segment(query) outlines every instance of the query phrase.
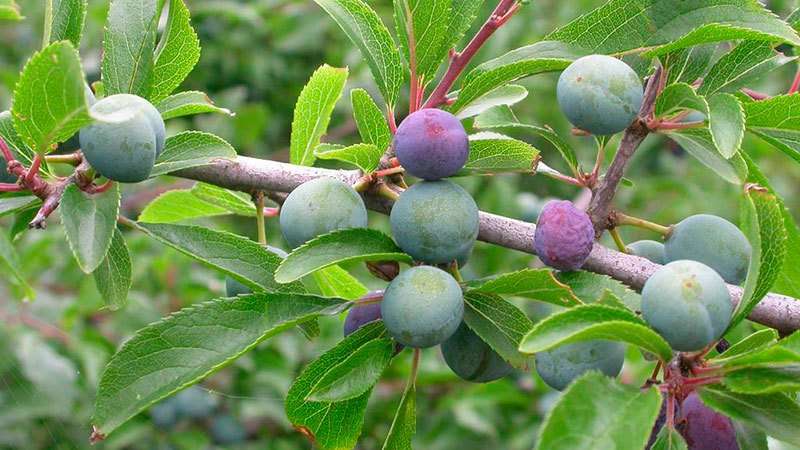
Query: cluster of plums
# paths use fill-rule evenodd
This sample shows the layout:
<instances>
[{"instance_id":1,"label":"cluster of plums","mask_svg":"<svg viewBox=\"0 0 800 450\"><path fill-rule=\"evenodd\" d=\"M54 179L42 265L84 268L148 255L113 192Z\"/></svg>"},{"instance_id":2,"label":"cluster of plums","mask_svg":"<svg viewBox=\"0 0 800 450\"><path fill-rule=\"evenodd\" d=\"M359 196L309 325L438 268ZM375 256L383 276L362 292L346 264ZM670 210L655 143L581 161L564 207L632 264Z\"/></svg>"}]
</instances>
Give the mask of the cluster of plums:
<instances>
[{"instance_id":1,"label":"cluster of plums","mask_svg":"<svg viewBox=\"0 0 800 450\"><path fill-rule=\"evenodd\" d=\"M197 386L193 386L163 400L151 408L149 413L151 420L156 427L166 430L171 430L183 422L198 422L207 423L214 442L220 445L231 445L243 442L247 437L247 433L243 425L234 417L229 414L220 412L216 399L206 391Z\"/></svg>"}]
</instances>

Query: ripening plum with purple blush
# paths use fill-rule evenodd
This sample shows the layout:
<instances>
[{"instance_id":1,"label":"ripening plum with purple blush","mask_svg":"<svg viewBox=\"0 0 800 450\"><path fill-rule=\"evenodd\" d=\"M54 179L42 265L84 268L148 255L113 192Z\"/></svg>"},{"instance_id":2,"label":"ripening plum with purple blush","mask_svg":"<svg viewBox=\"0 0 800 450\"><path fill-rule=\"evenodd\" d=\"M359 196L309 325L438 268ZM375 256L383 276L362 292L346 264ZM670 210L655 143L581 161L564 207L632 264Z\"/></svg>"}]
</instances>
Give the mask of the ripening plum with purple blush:
<instances>
[{"instance_id":1,"label":"ripening plum with purple blush","mask_svg":"<svg viewBox=\"0 0 800 450\"><path fill-rule=\"evenodd\" d=\"M537 255L547 266L564 271L571 271L579 269L585 262L592 250L594 239L594 227L589 217L584 211L577 209L570 201L551 201L546 204L539 215L534 238L534 245Z\"/></svg>"},{"instance_id":2,"label":"ripening plum with purple blush","mask_svg":"<svg viewBox=\"0 0 800 450\"><path fill-rule=\"evenodd\" d=\"M381 312L381 307L380 303L369 303L367 304L353 306L348 313L344 323L344 336L348 336L367 324L382 319ZM403 344L395 343L395 353L399 353L404 348Z\"/></svg>"},{"instance_id":3,"label":"ripening plum with purple blush","mask_svg":"<svg viewBox=\"0 0 800 450\"><path fill-rule=\"evenodd\" d=\"M454 175L462 169L468 158L469 152L469 141L466 131L458 118L448 112L437 109L425 109L414 112L410 115L400 124L395 135L393 144L395 152L400 163L407 172L413 176L427 180L436 180Z\"/></svg>"},{"instance_id":4,"label":"ripening plum with purple blush","mask_svg":"<svg viewBox=\"0 0 800 450\"><path fill-rule=\"evenodd\" d=\"M727 417L707 407L701 400L696 392L691 392L681 404L681 410L679 431L686 441L689 450L739 450L734 427L732 421Z\"/></svg>"}]
</instances>

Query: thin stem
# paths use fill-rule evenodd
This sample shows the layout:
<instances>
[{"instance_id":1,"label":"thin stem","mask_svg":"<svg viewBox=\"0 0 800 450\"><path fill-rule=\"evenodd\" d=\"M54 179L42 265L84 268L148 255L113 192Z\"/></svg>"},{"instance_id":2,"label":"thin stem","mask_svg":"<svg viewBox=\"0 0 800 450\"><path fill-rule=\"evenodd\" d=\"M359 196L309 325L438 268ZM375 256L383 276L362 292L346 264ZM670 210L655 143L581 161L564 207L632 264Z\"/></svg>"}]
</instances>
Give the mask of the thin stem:
<instances>
[{"instance_id":1,"label":"thin stem","mask_svg":"<svg viewBox=\"0 0 800 450\"><path fill-rule=\"evenodd\" d=\"M263 191L257 191L255 195L256 219L258 238L258 242L263 246L267 246L267 240L265 226L265 216L264 212L265 206L265 197Z\"/></svg>"},{"instance_id":2,"label":"thin stem","mask_svg":"<svg viewBox=\"0 0 800 450\"><path fill-rule=\"evenodd\" d=\"M619 232L618 228L610 228L609 233L614 241L615 244L620 252L624 253L628 253L624 242Z\"/></svg>"},{"instance_id":3,"label":"thin stem","mask_svg":"<svg viewBox=\"0 0 800 450\"><path fill-rule=\"evenodd\" d=\"M788 94L793 94L797 92L800 87L800 67L798 67L798 69L788 92Z\"/></svg>"},{"instance_id":4,"label":"thin stem","mask_svg":"<svg viewBox=\"0 0 800 450\"><path fill-rule=\"evenodd\" d=\"M42 48L48 47L50 42L52 30L53 16L53 0L45 0L44 25Z\"/></svg>"},{"instance_id":5,"label":"thin stem","mask_svg":"<svg viewBox=\"0 0 800 450\"><path fill-rule=\"evenodd\" d=\"M34 179L38 174L41 166L42 160L43 159L41 154L37 153L33 161L29 170L25 177L25 183L32 183Z\"/></svg>"},{"instance_id":6,"label":"thin stem","mask_svg":"<svg viewBox=\"0 0 800 450\"><path fill-rule=\"evenodd\" d=\"M99 186L90 185L84 190L87 192L92 194L96 194L105 192L111 188L114 184L113 180L108 180L103 184Z\"/></svg>"},{"instance_id":7,"label":"thin stem","mask_svg":"<svg viewBox=\"0 0 800 450\"><path fill-rule=\"evenodd\" d=\"M391 106L387 104L387 121L390 128L391 133L394 134L397 132L397 125L395 115L393 110Z\"/></svg>"},{"instance_id":8,"label":"thin stem","mask_svg":"<svg viewBox=\"0 0 800 450\"><path fill-rule=\"evenodd\" d=\"M665 237L667 237L671 232L671 227L665 226L649 221L624 214L616 211L613 215L613 222L617 225L624 225L633 226L655 232Z\"/></svg>"},{"instance_id":9,"label":"thin stem","mask_svg":"<svg viewBox=\"0 0 800 450\"><path fill-rule=\"evenodd\" d=\"M7 163L9 163L16 160L15 159L15 158L9 147L5 141L1 136L0 138L0 152L2 152L2 154Z\"/></svg>"},{"instance_id":10,"label":"thin stem","mask_svg":"<svg viewBox=\"0 0 800 450\"><path fill-rule=\"evenodd\" d=\"M768 94L760 92L747 88L742 88L741 91L755 100L765 100L770 98L772 97Z\"/></svg>"},{"instance_id":11,"label":"thin stem","mask_svg":"<svg viewBox=\"0 0 800 450\"><path fill-rule=\"evenodd\" d=\"M675 422L674 412L675 410L675 397L671 394L667 396L667 406L666 419L666 423L669 428L674 428Z\"/></svg>"},{"instance_id":12,"label":"thin stem","mask_svg":"<svg viewBox=\"0 0 800 450\"><path fill-rule=\"evenodd\" d=\"M665 121L659 121L661 122L649 123L648 126L651 130L677 130L704 127L706 122L702 121L684 122Z\"/></svg>"},{"instance_id":13,"label":"thin stem","mask_svg":"<svg viewBox=\"0 0 800 450\"><path fill-rule=\"evenodd\" d=\"M415 385L418 373L421 351L419 348L415 348L413 353L411 373L410 373L407 386L407 389L409 389Z\"/></svg>"},{"instance_id":14,"label":"thin stem","mask_svg":"<svg viewBox=\"0 0 800 450\"><path fill-rule=\"evenodd\" d=\"M381 197L391 200L395 201L399 199L400 194L393 190L388 185L384 183L380 183L377 192Z\"/></svg>"},{"instance_id":15,"label":"thin stem","mask_svg":"<svg viewBox=\"0 0 800 450\"><path fill-rule=\"evenodd\" d=\"M0 192L18 192L24 190L24 188L18 184L10 183L0 183Z\"/></svg>"},{"instance_id":16,"label":"thin stem","mask_svg":"<svg viewBox=\"0 0 800 450\"><path fill-rule=\"evenodd\" d=\"M573 177L566 175L553 171L538 171L542 174L556 180L575 186L581 187L585 187L583 182Z\"/></svg>"},{"instance_id":17,"label":"thin stem","mask_svg":"<svg viewBox=\"0 0 800 450\"><path fill-rule=\"evenodd\" d=\"M463 277L461 276L457 261L453 261L452 263L448 264L448 270L458 283L463 283Z\"/></svg>"},{"instance_id":18,"label":"thin stem","mask_svg":"<svg viewBox=\"0 0 800 450\"><path fill-rule=\"evenodd\" d=\"M598 152L596 158L595 164L591 173L590 178L591 180L595 181L599 175L600 170L605 159L606 149L608 140L603 140L598 142L599 144Z\"/></svg>"},{"instance_id":19,"label":"thin stem","mask_svg":"<svg viewBox=\"0 0 800 450\"><path fill-rule=\"evenodd\" d=\"M376 177L379 177L392 175L402 173L406 170L404 168L400 166L395 166L397 167L393 167L376 171L372 174Z\"/></svg>"},{"instance_id":20,"label":"thin stem","mask_svg":"<svg viewBox=\"0 0 800 450\"><path fill-rule=\"evenodd\" d=\"M720 383L722 380L722 376L709 376L711 377L688 378L683 382L684 386L698 387L701 386Z\"/></svg>"},{"instance_id":21,"label":"thin stem","mask_svg":"<svg viewBox=\"0 0 800 450\"><path fill-rule=\"evenodd\" d=\"M45 161L51 164L55 163L58 164L67 164L75 166L79 165L83 160L82 154L79 152L69 154L61 155L47 155L44 157Z\"/></svg>"}]
</instances>

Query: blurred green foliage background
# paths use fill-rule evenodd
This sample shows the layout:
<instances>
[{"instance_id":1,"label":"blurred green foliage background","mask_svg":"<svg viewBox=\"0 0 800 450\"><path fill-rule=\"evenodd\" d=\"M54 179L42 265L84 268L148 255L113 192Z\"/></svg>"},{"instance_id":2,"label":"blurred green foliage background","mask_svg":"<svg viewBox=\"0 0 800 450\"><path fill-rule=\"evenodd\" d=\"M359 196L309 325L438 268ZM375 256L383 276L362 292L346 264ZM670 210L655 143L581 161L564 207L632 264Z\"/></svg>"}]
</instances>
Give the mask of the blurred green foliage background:
<instances>
[{"instance_id":1,"label":"blurred green foliage background","mask_svg":"<svg viewBox=\"0 0 800 450\"><path fill-rule=\"evenodd\" d=\"M126 235L134 262L134 282L126 309L107 312L91 278L83 275L73 261L56 215L46 231L22 231L14 240L22 262L20 269L38 293L35 301L21 304L17 287L0 278L0 449L67 449L88 447L89 426L95 388L102 368L118 344L141 327L177 309L222 295L224 277L139 234ZM235 117L203 116L168 123L170 134L185 129L199 129L220 135L245 155L286 161L293 104L309 75L322 63L350 67L348 90L359 86L377 92L361 56L323 11L310 0L189 0L193 21L203 47L202 59L183 87L207 92L216 103L237 112ZM445 366L437 348L425 351L418 386L418 449L531 449L544 414L558 396L533 375L523 371L494 384L476 385L458 380ZM282 400L298 371L341 339L341 320L323 321L321 336L310 343L296 329L270 340L201 384L216 406L213 416L231 414L248 430L248 442L234 448L302 449L311 445L286 422ZM616 204L628 213L667 224L701 211L738 221L738 191L664 139L652 135L638 153L627 175L634 185L621 188ZM576 199L579 191L540 176L508 175L462 180L484 210L532 221L542 198L553 197ZM488 43L475 60L480 62L536 40L558 26L600 4L600 0L541 0L532 2ZM204 449L214 445L209 430L213 418L181 421L173 427L157 427L148 414L141 414L96 449ZM22 0L24 22L0 24L0 110L9 109L18 72L41 42L42 1ZM593 163L595 147L591 139L573 137L555 102L555 73L520 81L531 93L514 108L522 122L550 125L575 145L586 167ZM410 360L408 351L397 358L372 396L359 449L380 448L401 394ZM793 212L800 211L800 167L761 141L749 137L744 148L756 159ZM479 243L464 273L468 277L493 275L537 264L532 256ZM105 0L91 0L82 56L89 81L98 80L103 26L108 4ZM186 180L162 180L124 188L123 213L134 219L144 206L164 190L190 186ZM338 104L327 139L345 144L356 139L348 100ZM774 94L787 90L796 66L789 64L751 88ZM255 238L255 224L248 220L230 217L203 221L207 225ZM640 384L652 368L632 349L621 379ZM545 163L563 169L552 147L527 135L517 135L541 148ZM789 0L768 2L771 9L783 17L797 5ZM266 223L271 244L286 248L274 220ZM391 25L391 1L369 1ZM371 288L383 287L361 267L349 267ZM547 307L520 302L534 318L548 313ZM623 230L625 241L651 237L646 232ZM1 219L2 233L20 229L12 218ZM374 214L370 220L378 227L387 227L385 218ZM495 2L487 1L480 20L487 16Z\"/></svg>"}]
</instances>

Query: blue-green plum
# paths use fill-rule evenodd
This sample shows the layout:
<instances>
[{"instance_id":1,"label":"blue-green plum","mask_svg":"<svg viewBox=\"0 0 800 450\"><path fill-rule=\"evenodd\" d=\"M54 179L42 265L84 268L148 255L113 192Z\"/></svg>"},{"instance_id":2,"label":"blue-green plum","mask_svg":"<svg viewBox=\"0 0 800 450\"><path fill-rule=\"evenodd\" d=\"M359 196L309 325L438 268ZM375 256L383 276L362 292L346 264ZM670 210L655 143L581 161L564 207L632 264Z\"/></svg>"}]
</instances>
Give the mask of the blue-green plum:
<instances>
[{"instance_id":1,"label":"blue-green plum","mask_svg":"<svg viewBox=\"0 0 800 450\"><path fill-rule=\"evenodd\" d=\"M474 245L478 232L478 208L471 196L461 187L451 182L443 181L423 181L416 184L401 194L391 211L390 218L392 233L399 246L416 260L432 264L448 263L468 255Z\"/></svg>"},{"instance_id":2,"label":"blue-green plum","mask_svg":"<svg viewBox=\"0 0 800 450\"><path fill-rule=\"evenodd\" d=\"M454 334L462 320L464 309L463 295L460 286L451 275L437 268L429 266L417 266L404 271L390 283L385 292L380 311L389 334L400 343L411 348L426 348L440 344Z\"/></svg>"},{"instance_id":3,"label":"blue-green plum","mask_svg":"<svg viewBox=\"0 0 800 450\"><path fill-rule=\"evenodd\" d=\"M231 445L240 443L246 440L247 436L246 430L240 422L231 415L225 414L216 417L212 420L210 430L215 443L222 445Z\"/></svg>"},{"instance_id":4,"label":"blue-green plum","mask_svg":"<svg viewBox=\"0 0 800 450\"><path fill-rule=\"evenodd\" d=\"M563 345L548 351L540 352L535 355L536 371L548 386L560 391L567 387L573 380L589 370L597 370L610 377L616 377L620 372L624 362L625 347L622 343L603 340L592 340Z\"/></svg>"},{"instance_id":5,"label":"blue-green plum","mask_svg":"<svg viewBox=\"0 0 800 450\"><path fill-rule=\"evenodd\" d=\"M621 60L605 55L590 55L578 59L562 72L557 85L557 97L560 108L570 122L576 127L596 135L609 135L617 133L628 127L637 115L641 106L643 97L643 89L641 81L635 71Z\"/></svg>"},{"instance_id":6,"label":"blue-green plum","mask_svg":"<svg viewBox=\"0 0 800 450\"><path fill-rule=\"evenodd\" d=\"M730 322L733 310L731 297L724 281L713 269L699 262L687 260L672 261L657 271L647 280L642 291L642 312L644 320L663 337L677 351L699 351L720 337Z\"/></svg>"},{"instance_id":7,"label":"blue-green plum","mask_svg":"<svg viewBox=\"0 0 800 450\"><path fill-rule=\"evenodd\" d=\"M235 279L229 276L225 277L225 283L226 297L235 297L241 295L246 295L252 293L252 289ZM283 259L287 256L286 252L279 248L270 246L265 247L270 252L278 256Z\"/></svg>"},{"instance_id":8,"label":"blue-green plum","mask_svg":"<svg viewBox=\"0 0 800 450\"><path fill-rule=\"evenodd\" d=\"M198 386L191 386L175 395L176 408L180 417L194 419L200 419L208 417L214 412L217 403L215 399L210 393Z\"/></svg>"},{"instance_id":9,"label":"blue-green plum","mask_svg":"<svg viewBox=\"0 0 800 450\"><path fill-rule=\"evenodd\" d=\"M483 383L493 381L504 377L512 372L513 368L463 322L451 337L441 344L442 354L448 366L461 378L468 381Z\"/></svg>"},{"instance_id":10,"label":"blue-green plum","mask_svg":"<svg viewBox=\"0 0 800 450\"><path fill-rule=\"evenodd\" d=\"M411 114L402 122L398 128L393 141L393 146L400 163L410 175L429 180L436 180L456 174L466 163L469 153L469 140L466 132L459 119L449 112L438 109L426 108L417 111Z\"/></svg>"},{"instance_id":11,"label":"blue-green plum","mask_svg":"<svg viewBox=\"0 0 800 450\"><path fill-rule=\"evenodd\" d=\"M350 186L341 181L326 177L322 177L307 182L301 185L289 194L280 210L280 226L283 236L293 249L318 236L335 230L351 228L365 228L367 224L367 211L363 201L359 194Z\"/></svg>"},{"instance_id":12,"label":"blue-green plum","mask_svg":"<svg viewBox=\"0 0 800 450\"><path fill-rule=\"evenodd\" d=\"M718 272L726 282L733 284L741 284L746 277L752 250L750 244L745 236L734 224L720 217L706 214L700 214L691 216L674 225L665 243L665 254L667 261L674 261L687 259L701 262Z\"/></svg>"},{"instance_id":13,"label":"blue-green plum","mask_svg":"<svg viewBox=\"0 0 800 450\"><path fill-rule=\"evenodd\" d=\"M666 263L665 250L664 244L651 240L640 240L627 245L627 249L629 253L649 260L654 263L662 265Z\"/></svg>"},{"instance_id":14,"label":"blue-green plum","mask_svg":"<svg viewBox=\"0 0 800 450\"><path fill-rule=\"evenodd\" d=\"M146 100L134 95L126 94L117 94L103 99L94 104L90 109L94 122L80 131L79 138L82 151L90 165L100 174L112 180L122 182L139 182L148 178L158 155L163 148L165 133L163 129L164 124L154 107Z\"/></svg>"}]
</instances>

